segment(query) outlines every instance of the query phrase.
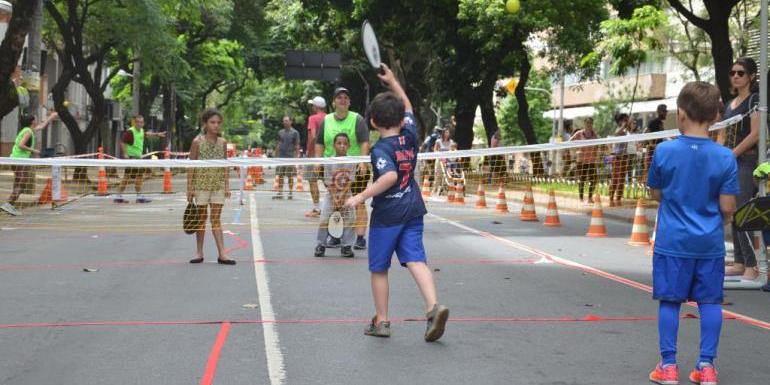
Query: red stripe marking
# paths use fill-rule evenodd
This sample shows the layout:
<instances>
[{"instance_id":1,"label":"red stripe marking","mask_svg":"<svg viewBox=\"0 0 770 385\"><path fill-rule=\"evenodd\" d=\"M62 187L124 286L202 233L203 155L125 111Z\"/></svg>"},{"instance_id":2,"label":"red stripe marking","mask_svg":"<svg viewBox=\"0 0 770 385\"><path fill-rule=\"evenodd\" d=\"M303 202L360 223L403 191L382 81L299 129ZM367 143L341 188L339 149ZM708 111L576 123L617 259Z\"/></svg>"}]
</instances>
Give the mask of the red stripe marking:
<instances>
[{"instance_id":1,"label":"red stripe marking","mask_svg":"<svg viewBox=\"0 0 770 385\"><path fill-rule=\"evenodd\" d=\"M202 385L211 385L214 379L219 358L222 348L226 341L231 325L229 321L224 321L217 336L214 344L209 355L204 374L200 383Z\"/></svg>"},{"instance_id":2,"label":"red stripe marking","mask_svg":"<svg viewBox=\"0 0 770 385\"><path fill-rule=\"evenodd\" d=\"M268 323L281 324L358 324L370 322L369 320L359 319L294 319L269 321L244 319L246 320L202 320L196 321L192 320L172 321L102 321L80 322L38 323L6 324L0 324L0 330L5 329L65 328L78 327L111 327L134 326L169 326L192 325L213 325L226 323L232 325L247 325ZM588 314L582 317L450 317L451 322L474 323L526 323L581 322L620 322L651 321L656 320L656 316L604 316L592 314ZM394 323L415 322L424 322L425 318L396 318L390 321ZM688 313L682 315L681 319L697 319L696 315ZM740 320L740 318L733 315L725 314L724 320Z\"/></svg>"}]
</instances>

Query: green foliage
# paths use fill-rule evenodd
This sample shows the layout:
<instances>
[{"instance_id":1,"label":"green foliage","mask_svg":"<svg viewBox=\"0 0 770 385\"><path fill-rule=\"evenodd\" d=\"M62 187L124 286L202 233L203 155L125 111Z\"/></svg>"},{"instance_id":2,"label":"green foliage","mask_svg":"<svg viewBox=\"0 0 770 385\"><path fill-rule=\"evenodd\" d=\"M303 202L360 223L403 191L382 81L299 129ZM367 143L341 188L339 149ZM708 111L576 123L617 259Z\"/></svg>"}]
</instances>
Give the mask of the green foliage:
<instances>
[{"instance_id":1,"label":"green foliage","mask_svg":"<svg viewBox=\"0 0 770 385\"><path fill-rule=\"evenodd\" d=\"M498 107L498 122L500 126L501 134L501 139L504 145L509 146L527 144L518 122L518 114L519 108L516 98L512 95L503 98ZM541 91L533 90L525 90L530 110L530 115L535 133L538 143L547 143L552 133L553 120L549 119L543 117L543 113L550 110L550 94ZM551 90L551 84L547 74L539 71L532 71L530 74L530 79L529 83L532 88L537 88Z\"/></svg>"},{"instance_id":2,"label":"green foliage","mask_svg":"<svg viewBox=\"0 0 770 385\"><path fill-rule=\"evenodd\" d=\"M601 28L604 38L597 46L595 50L583 59L583 65L596 65L603 58L611 60L610 73L614 75L624 75L629 69L636 68L647 60L649 52L660 49L662 45L662 38L655 33L667 24L667 13L653 6L648 5L634 10L631 19L610 19L601 23Z\"/></svg>"}]
</instances>

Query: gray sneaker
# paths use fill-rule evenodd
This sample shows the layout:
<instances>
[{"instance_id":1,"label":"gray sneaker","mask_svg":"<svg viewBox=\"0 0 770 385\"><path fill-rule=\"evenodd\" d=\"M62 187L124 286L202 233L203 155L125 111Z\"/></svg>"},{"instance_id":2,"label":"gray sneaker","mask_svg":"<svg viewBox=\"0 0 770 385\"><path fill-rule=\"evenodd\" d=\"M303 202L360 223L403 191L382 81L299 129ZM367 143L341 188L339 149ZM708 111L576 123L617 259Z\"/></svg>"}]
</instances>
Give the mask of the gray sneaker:
<instances>
[{"instance_id":1,"label":"gray sneaker","mask_svg":"<svg viewBox=\"0 0 770 385\"><path fill-rule=\"evenodd\" d=\"M5 211L9 214L14 216L18 216L22 214L11 204L12 203L7 202L1 205L0 204L0 209L1 209Z\"/></svg>"},{"instance_id":2,"label":"gray sneaker","mask_svg":"<svg viewBox=\"0 0 770 385\"><path fill-rule=\"evenodd\" d=\"M439 339L444 333L449 314L449 309L438 304L435 304L432 310L426 314L427 322L427 326L424 338L426 342L433 342Z\"/></svg>"},{"instance_id":3,"label":"gray sneaker","mask_svg":"<svg viewBox=\"0 0 770 385\"><path fill-rule=\"evenodd\" d=\"M391 336L390 321L383 321L375 325L376 317L377 316L373 317L371 322L365 330L364 335L371 336L387 338Z\"/></svg>"}]
</instances>

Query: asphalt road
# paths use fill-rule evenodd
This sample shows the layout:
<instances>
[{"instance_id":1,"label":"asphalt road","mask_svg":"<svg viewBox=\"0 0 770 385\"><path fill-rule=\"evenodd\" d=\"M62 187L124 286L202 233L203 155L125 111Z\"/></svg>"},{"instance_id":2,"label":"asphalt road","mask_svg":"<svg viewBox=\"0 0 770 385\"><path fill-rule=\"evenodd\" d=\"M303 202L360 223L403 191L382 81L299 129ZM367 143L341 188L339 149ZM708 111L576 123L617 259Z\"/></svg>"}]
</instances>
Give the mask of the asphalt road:
<instances>
[{"instance_id":1,"label":"asphalt road","mask_svg":"<svg viewBox=\"0 0 770 385\"><path fill-rule=\"evenodd\" d=\"M237 267L216 265L213 241L207 233L206 264L188 265L194 249L194 238L181 232L180 222L185 203L182 194L155 195L152 204L114 205L107 198L85 197L56 210L29 210L24 217L0 217L0 384L363 384L643 384L657 360L656 302L650 300L650 260L644 249L626 245L631 225L607 220L609 238L586 238L587 216L561 213L562 228L549 228L485 210L429 202L425 240L441 301L452 310L447 332L438 343L424 343L423 303L407 270L394 266L391 275L392 339L364 337L363 328L373 312L365 250L351 260L338 257L338 250L329 249L324 260L312 257L317 222L302 215L309 207L309 194L298 194L294 201L273 201L267 192L253 192L242 205L233 197L223 212L229 256L239 261ZM723 384L754 384L767 382L767 350L770 345L770 295L760 292L730 291L725 309L733 312L725 319L718 363ZM685 374L698 355L698 319L684 318L680 330L680 363ZM681 314L697 314L697 309L685 306Z\"/></svg>"}]
</instances>

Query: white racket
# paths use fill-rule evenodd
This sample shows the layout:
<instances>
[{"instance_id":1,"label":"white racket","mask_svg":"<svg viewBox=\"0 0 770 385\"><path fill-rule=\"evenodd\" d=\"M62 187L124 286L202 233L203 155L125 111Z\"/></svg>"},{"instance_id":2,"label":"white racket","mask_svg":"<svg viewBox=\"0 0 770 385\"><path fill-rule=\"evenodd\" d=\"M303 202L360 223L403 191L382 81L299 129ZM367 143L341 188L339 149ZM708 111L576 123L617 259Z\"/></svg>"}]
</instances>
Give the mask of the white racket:
<instances>
[{"instance_id":1,"label":"white racket","mask_svg":"<svg viewBox=\"0 0 770 385\"><path fill-rule=\"evenodd\" d=\"M382 64L379 46L374 30L368 20L364 20L362 27L362 39L364 51L371 66L383 74Z\"/></svg>"},{"instance_id":2,"label":"white racket","mask_svg":"<svg viewBox=\"0 0 770 385\"><path fill-rule=\"evenodd\" d=\"M343 234L344 228L344 221L342 215L340 211L334 211L331 215L329 219L328 230L329 235L335 238L341 238Z\"/></svg>"}]
</instances>

